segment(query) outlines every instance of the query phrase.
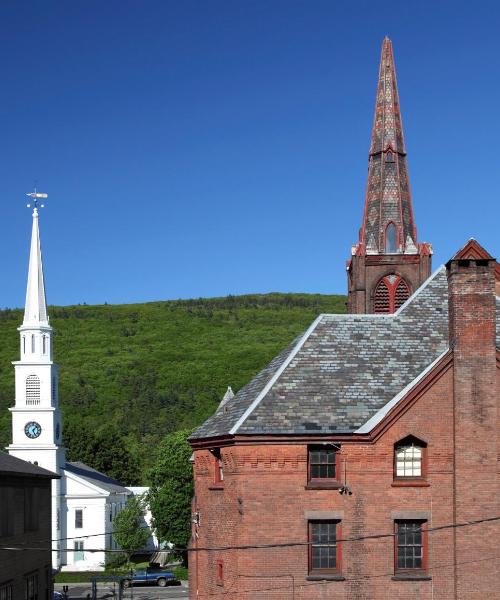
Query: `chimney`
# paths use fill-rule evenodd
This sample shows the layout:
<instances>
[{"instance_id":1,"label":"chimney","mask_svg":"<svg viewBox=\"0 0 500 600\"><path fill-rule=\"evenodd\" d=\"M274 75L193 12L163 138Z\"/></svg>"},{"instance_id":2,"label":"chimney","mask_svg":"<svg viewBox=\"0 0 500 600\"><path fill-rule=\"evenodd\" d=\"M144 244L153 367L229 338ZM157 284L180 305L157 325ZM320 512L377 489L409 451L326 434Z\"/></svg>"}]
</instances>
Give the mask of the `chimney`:
<instances>
[{"instance_id":1,"label":"chimney","mask_svg":"<svg viewBox=\"0 0 500 600\"><path fill-rule=\"evenodd\" d=\"M464 257L459 254L447 263L449 303L449 324L450 346L453 352L453 429L454 433L453 496L454 522L459 523L486 519L500 515L500 501L497 477L497 450L499 442L498 423L499 390L497 390L496 343L495 259L488 257ZM463 566L455 570L456 585L454 599L479 598L473 590L495 589L496 570L486 563L467 564L471 556L483 557L491 555L491 539L500 539L500 522L492 521L455 529L454 562Z\"/></svg>"}]
</instances>

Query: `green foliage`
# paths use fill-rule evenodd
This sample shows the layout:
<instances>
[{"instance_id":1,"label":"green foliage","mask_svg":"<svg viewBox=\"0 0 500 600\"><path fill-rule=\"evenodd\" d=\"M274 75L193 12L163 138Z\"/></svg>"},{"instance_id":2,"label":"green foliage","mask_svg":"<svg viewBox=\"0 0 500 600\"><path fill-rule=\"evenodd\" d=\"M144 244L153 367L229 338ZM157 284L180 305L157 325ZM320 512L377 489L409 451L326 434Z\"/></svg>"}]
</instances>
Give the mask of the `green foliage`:
<instances>
[{"instance_id":1,"label":"green foliage","mask_svg":"<svg viewBox=\"0 0 500 600\"><path fill-rule=\"evenodd\" d=\"M121 573L128 564L129 560L129 555L125 552L114 552L106 554L106 558L105 571L108 573Z\"/></svg>"},{"instance_id":2,"label":"green foliage","mask_svg":"<svg viewBox=\"0 0 500 600\"><path fill-rule=\"evenodd\" d=\"M151 487L148 496L148 502L152 515L152 524L159 540L171 542L177 547L185 548L189 541L191 530L191 501L193 492L192 469L190 462L192 451L187 439L193 430L182 430L166 436L159 447L156 461L150 472Z\"/></svg>"},{"instance_id":3,"label":"green foliage","mask_svg":"<svg viewBox=\"0 0 500 600\"><path fill-rule=\"evenodd\" d=\"M178 566L173 569L174 576L181 581L187 581L188 579L188 570L187 568L182 566Z\"/></svg>"},{"instance_id":4,"label":"green foliage","mask_svg":"<svg viewBox=\"0 0 500 600\"><path fill-rule=\"evenodd\" d=\"M155 449L167 432L198 426L213 412L229 384L237 391L310 324L319 313L345 312L345 297L301 294L268 294L129 305L50 307L49 314L55 333L55 359L60 365L60 403L63 413L63 438L71 460L80 460L121 480L124 484L145 483L145 473L152 464ZM6 446L11 440L11 416L7 409L14 401L14 371L10 361L19 359L19 341L17 328L22 321L22 311L6 309L0 313L0 446ZM104 432L106 425L114 428L111 434ZM108 458L97 458L101 451Z\"/></svg>"},{"instance_id":5,"label":"green foliage","mask_svg":"<svg viewBox=\"0 0 500 600\"><path fill-rule=\"evenodd\" d=\"M126 553L129 561L131 555L134 551L141 550L146 544L150 534L149 529L143 526L143 518L145 507L143 498L139 496L134 496L128 500L124 508L117 514L113 520L113 536L120 548Z\"/></svg>"},{"instance_id":6,"label":"green foliage","mask_svg":"<svg viewBox=\"0 0 500 600\"><path fill-rule=\"evenodd\" d=\"M127 443L126 438L122 436L117 426L112 423L106 423L94 432L89 426L74 419L67 419L64 433L65 439L72 440L68 452L68 461L80 461L117 480L135 486L140 480L140 470L139 461Z\"/></svg>"}]
</instances>

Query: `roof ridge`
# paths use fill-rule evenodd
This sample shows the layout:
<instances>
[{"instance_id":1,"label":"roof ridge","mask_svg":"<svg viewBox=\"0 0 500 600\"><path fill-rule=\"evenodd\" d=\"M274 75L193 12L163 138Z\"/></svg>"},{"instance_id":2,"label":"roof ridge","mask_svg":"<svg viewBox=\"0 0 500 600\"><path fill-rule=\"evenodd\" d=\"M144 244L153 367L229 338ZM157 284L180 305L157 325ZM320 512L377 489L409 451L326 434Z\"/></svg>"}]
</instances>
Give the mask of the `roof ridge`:
<instances>
[{"instance_id":1,"label":"roof ridge","mask_svg":"<svg viewBox=\"0 0 500 600\"><path fill-rule=\"evenodd\" d=\"M236 434L238 430L267 394L271 388L299 351L325 315L322 313L315 319L286 359L274 374L254 400L247 408L243 414L231 429L229 433L232 435Z\"/></svg>"}]
</instances>

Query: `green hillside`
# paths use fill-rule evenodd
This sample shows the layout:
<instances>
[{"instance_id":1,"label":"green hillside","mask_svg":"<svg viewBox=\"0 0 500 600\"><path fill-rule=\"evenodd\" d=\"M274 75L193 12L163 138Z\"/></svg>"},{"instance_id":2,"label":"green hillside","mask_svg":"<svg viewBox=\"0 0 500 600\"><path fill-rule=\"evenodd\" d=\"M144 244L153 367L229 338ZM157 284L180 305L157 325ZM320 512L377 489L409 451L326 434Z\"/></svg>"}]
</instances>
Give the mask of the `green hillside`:
<instances>
[{"instance_id":1,"label":"green hillside","mask_svg":"<svg viewBox=\"0 0 500 600\"><path fill-rule=\"evenodd\" d=\"M345 297L301 294L267 294L196 300L156 302L147 304L52 307L48 311L54 331L55 359L60 365L60 403L64 416L63 436L70 460L82 460L130 483L143 483L145 469L150 465L159 441L165 434L180 428L198 425L214 411L228 385L237 391L321 312L345 312ZM5 447L10 441L10 414L6 409L14 403L14 371L10 361L18 359L19 345L17 328L22 320L22 310L0 310L0 444Z\"/></svg>"}]
</instances>

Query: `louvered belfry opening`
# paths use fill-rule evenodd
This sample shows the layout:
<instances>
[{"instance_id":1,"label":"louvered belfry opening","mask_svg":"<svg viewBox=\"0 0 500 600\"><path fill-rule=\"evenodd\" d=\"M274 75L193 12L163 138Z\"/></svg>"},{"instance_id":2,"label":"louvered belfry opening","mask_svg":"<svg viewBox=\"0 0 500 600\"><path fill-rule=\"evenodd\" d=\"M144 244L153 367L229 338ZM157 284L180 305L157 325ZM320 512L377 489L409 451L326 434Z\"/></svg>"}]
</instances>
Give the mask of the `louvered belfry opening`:
<instances>
[{"instance_id":1,"label":"louvered belfry opening","mask_svg":"<svg viewBox=\"0 0 500 600\"><path fill-rule=\"evenodd\" d=\"M378 284L375 290L374 299L374 313L388 313L392 312L390 309L390 294L389 289L385 281L384 277Z\"/></svg>"},{"instance_id":2,"label":"louvered belfry opening","mask_svg":"<svg viewBox=\"0 0 500 600\"><path fill-rule=\"evenodd\" d=\"M375 313L393 313L401 307L410 296L410 289L406 281L396 274L391 274L382 278L378 283L375 289L373 301L373 309Z\"/></svg>"},{"instance_id":3,"label":"louvered belfry opening","mask_svg":"<svg viewBox=\"0 0 500 600\"><path fill-rule=\"evenodd\" d=\"M40 380L37 375L31 374L26 379L26 405L40 405Z\"/></svg>"}]
</instances>

